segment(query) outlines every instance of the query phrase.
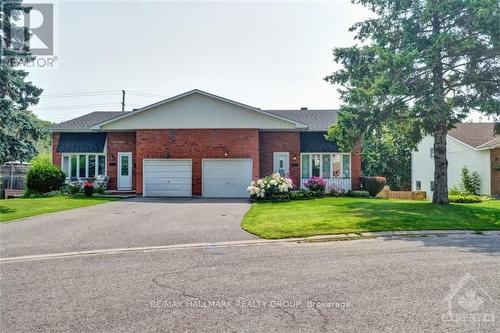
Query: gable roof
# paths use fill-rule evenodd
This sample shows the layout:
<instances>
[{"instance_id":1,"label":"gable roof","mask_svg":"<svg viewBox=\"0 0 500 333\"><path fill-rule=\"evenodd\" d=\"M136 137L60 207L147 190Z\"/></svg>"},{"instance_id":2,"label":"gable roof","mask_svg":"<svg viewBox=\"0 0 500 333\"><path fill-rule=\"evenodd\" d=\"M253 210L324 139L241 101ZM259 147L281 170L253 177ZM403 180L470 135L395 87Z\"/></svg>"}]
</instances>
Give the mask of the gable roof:
<instances>
[{"instance_id":1,"label":"gable roof","mask_svg":"<svg viewBox=\"0 0 500 333\"><path fill-rule=\"evenodd\" d=\"M62 130L75 131L89 131L90 127L98 123L109 120L115 118L124 114L124 112L110 111L97 111L57 124L53 128L53 130L58 131Z\"/></svg>"},{"instance_id":2,"label":"gable roof","mask_svg":"<svg viewBox=\"0 0 500 333\"><path fill-rule=\"evenodd\" d=\"M488 149L493 148L500 145L500 136L495 134L495 123L460 123L454 126L457 126L451 130L447 133L454 138L476 149Z\"/></svg>"},{"instance_id":3,"label":"gable roof","mask_svg":"<svg viewBox=\"0 0 500 333\"><path fill-rule=\"evenodd\" d=\"M99 130L100 126L141 112L195 93L198 93L228 103L283 120L293 123L299 129L311 131L326 131L330 125L334 123L336 119L337 110L330 109L326 110L264 110L201 91L196 89L158 102L133 111L122 112L118 111L94 112L58 124L54 126L53 131L84 131Z\"/></svg>"},{"instance_id":4,"label":"gable roof","mask_svg":"<svg viewBox=\"0 0 500 333\"><path fill-rule=\"evenodd\" d=\"M117 121L124 118L132 116L145 111L177 100L194 94L199 94L208 97L230 104L254 111L260 113L276 118L293 123L298 128L305 128L308 126L306 124L274 114L270 113L259 108L254 107L241 103L222 97L197 89L193 89L193 90L168 98L160 101L135 110L114 118L96 124L93 126L96 130L101 126Z\"/></svg>"}]
</instances>

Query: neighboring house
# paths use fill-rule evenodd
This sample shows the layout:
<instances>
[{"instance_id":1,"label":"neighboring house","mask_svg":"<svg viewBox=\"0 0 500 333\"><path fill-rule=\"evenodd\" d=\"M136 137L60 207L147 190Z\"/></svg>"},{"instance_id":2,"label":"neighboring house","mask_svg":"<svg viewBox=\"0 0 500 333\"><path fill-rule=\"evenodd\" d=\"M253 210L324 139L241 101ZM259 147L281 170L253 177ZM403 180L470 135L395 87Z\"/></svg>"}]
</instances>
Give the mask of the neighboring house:
<instances>
[{"instance_id":1,"label":"neighboring house","mask_svg":"<svg viewBox=\"0 0 500 333\"><path fill-rule=\"evenodd\" d=\"M500 171L496 170L495 165L500 163L500 136L495 134L495 123L460 123L453 129L449 131L447 138L448 182L448 187L457 186L460 184L461 174L461 170L465 165L471 172L476 171L480 174L481 184L480 193L490 195L500 195ZM433 137L429 136L424 138L412 155L412 191L419 190L426 191L428 199L432 199L434 180L434 158Z\"/></svg>"},{"instance_id":2,"label":"neighboring house","mask_svg":"<svg viewBox=\"0 0 500 333\"><path fill-rule=\"evenodd\" d=\"M244 197L250 181L276 172L291 178L296 186L301 186L309 176L321 176L327 179L329 186L347 190L360 188L361 157L359 149L351 153L340 153L335 142L325 140L324 135L327 129L335 120L336 110L262 110L198 90L194 90L130 112L95 112L58 124L53 130L53 162L62 168L68 178L83 178L104 175L110 176L109 189L128 191L132 190L145 196L171 196Z\"/></svg>"}]
</instances>

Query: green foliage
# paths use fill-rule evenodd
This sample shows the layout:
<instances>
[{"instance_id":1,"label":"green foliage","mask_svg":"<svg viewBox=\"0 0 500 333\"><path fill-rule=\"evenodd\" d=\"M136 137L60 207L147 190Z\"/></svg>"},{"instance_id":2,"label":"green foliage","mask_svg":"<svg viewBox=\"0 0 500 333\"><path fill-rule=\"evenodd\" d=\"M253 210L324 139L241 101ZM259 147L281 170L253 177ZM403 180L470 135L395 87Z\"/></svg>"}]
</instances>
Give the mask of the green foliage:
<instances>
[{"instance_id":1,"label":"green foliage","mask_svg":"<svg viewBox=\"0 0 500 333\"><path fill-rule=\"evenodd\" d=\"M374 197L379 193L380 193L386 184L386 179L383 177L362 177L361 182L362 180L363 188L366 189L371 196Z\"/></svg>"},{"instance_id":2,"label":"green foliage","mask_svg":"<svg viewBox=\"0 0 500 333\"><path fill-rule=\"evenodd\" d=\"M480 176L478 172L477 171L471 172L466 168L468 167L463 167L461 170L461 183L460 188L463 193L468 194L476 195L479 193L480 187Z\"/></svg>"},{"instance_id":3,"label":"green foliage","mask_svg":"<svg viewBox=\"0 0 500 333\"><path fill-rule=\"evenodd\" d=\"M47 163L40 161L32 166L27 175L27 189L29 193L40 194L47 193L52 191L56 191L60 190L63 185L65 180L65 176L63 172L58 168L51 163Z\"/></svg>"},{"instance_id":4,"label":"green foliage","mask_svg":"<svg viewBox=\"0 0 500 333\"><path fill-rule=\"evenodd\" d=\"M478 203L482 202L482 200L481 196L470 194L450 194L449 197L449 201L453 203Z\"/></svg>"},{"instance_id":5,"label":"green foliage","mask_svg":"<svg viewBox=\"0 0 500 333\"><path fill-rule=\"evenodd\" d=\"M312 192L305 190L301 189L301 190L293 192L290 193L290 200L306 200L314 198L314 194Z\"/></svg>"},{"instance_id":6,"label":"green foliage","mask_svg":"<svg viewBox=\"0 0 500 333\"><path fill-rule=\"evenodd\" d=\"M82 194L82 190L80 186L78 184L74 184L70 183L71 184L64 184L61 189L62 192L66 194L73 195L71 196Z\"/></svg>"},{"instance_id":7,"label":"green foliage","mask_svg":"<svg viewBox=\"0 0 500 333\"><path fill-rule=\"evenodd\" d=\"M367 191L361 191L357 190L359 191L350 191L346 192L345 196L347 197L362 198L368 198L370 197L370 193Z\"/></svg>"},{"instance_id":8,"label":"green foliage","mask_svg":"<svg viewBox=\"0 0 500 333\"><path fill-rule=\"evenodd\" d=\"M402 124L406 129L407 144L416 145L423 134L435 135L437 145L434 157L437 163L435 170L436 180L435 203L446 203L446 187L442 185L446 178L446 132L456 123L466 118L471 111L479 111L487 115L500 115L500 16L499 3L495 0L468 1L451 0L407 1L373 0L353 0L375 12L375 17L356 24L351 28L360 44L350 47L335 48L333 59L343 67L325 79L331 83L342 86L339 90L344 104L338 116L338 124L328 132L342 145L351 145L358 140L365 142L391 124Z\"/></svg>"},{"instance_id":9,"label":"green foliage","mask_svg":"<svg viewBox=\"0 0 500 333\"><path fill-rule=\"evenodd\" d=\"M456 195L461 195L463 194L462 190L458 187L456 186L454 186L449 189L449 196Z\"/></svg>"},{"instance_id":10,"label":"green foliage","mask_svg":"<svg viewBox=\"0 0 500 333\"><path fill-rule=\"evenodd\" d=\"M45 134L44 130L40 125L39 121L33 113L28 110L29 107L38 103L42 89L38 88L29 81L27 82L28 72L7 66L0 66L0 165L10 160L29 161L37 152L36 144ZM22 1L10 1L0 6L0 27L4 36L19 36L24 37L23 41L19 40L5 41L19 44L30 39L30 33L22 27L11 24L14 15L12 10L18 8ZM9 48L3 49L3 56L15 57L17 56L30 57L31 53L27 46L19 50L13 50Z\"/></svg>"},{"instance_id":11,"label":"green foliage","mask_svg":"<svg viewBox=\"0 0 500 333\"><path fill-rule=\"evenodd\" d=\"M52 163L52 159L50 154L48 153L42 153L44 154L39 154L33 158L31 158L33 159L29 162L34 166L38 164L50 164Z\"/></svg>"}]
</instances>

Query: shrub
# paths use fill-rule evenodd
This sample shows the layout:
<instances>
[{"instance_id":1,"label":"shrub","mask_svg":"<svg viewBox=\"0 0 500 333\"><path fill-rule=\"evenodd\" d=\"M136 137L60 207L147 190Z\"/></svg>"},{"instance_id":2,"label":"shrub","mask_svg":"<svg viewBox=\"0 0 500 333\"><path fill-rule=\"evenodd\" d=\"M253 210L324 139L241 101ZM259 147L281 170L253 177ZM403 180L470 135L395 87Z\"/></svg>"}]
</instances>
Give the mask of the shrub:
<instances>
[{"instance_id":1,"label":"shrub","mask_svg":"<svg viewBox=\"0 0 500 333\"><path fill-rule=\"evenodd\" d=\"M456 186L454 186L450 188L448 192L449 195L460 195L464 194L461 190L461 189Z\"/></svg>"},{"instance_id":2,"label":"shrub","mask_svg":"<svg viewBox=\"0 0 500 333\"><path fill-rule=\"evenodd\" d=\"M449 201L455 203L478 203L482 201L482 200L481 196L470 194L456 194L454 195L449 195Z\"/></svg>"},{"instance_id":3,"label":"shrub","mask_svg":"<svg viewBox=\"0 0 500 333\"><path fill-rule=\"evenodd\" d=\"M89 197L93 195L94 191L94 187L92 183L88 181L85 181L83 185L83 191L85 195L85 196Z\"/></svg>"},{"instance_id":4,"label":"shrub","mask_svg":"<svg viewBox=\"0 0 500 333\"><path fill-rule=\"evenodd\" d=\"M347 191L345 194L345 196L349 197L353 197L368 198L370 197L370 193L367 191Z\"/></svg>"},{"instance_id":5,"label":"shrub","mask_svg":"<svg viewBox=\"0 0 500 333\"><path fill-rule=\"evenodd\" d=\"M374 197L379 193L380 193L385 186L386 184L386 179L383 177L363 177L362 180L363 188L367 191L368 191L370 195Z\"/></svg>"},{"instance_id":6,"label":"shrub","mask_svg":"<svg viewBox=\"0 0 500 333\"><path fill-rule=\"evenodd\" d=\"M63 172L49 161L40 159L34 162L32 166L27 175L27 182L26 186L29 193L41 194L53 191L59 191L63 184L65 180L65 176Z\"/></svg>"},{"instance_id":7,"label":"shrub","mask_svg":"<svg viewBox=\"0 0 500 333\"><path fill-rule=\"evenodd\" d=\"M304 186L310 191L319 196L319 195L324 194L325 189L326 185L326 181L323 178L314 176L309 178L305 183L304 181Z\"/></svg>"},{"instance_id":8,"label":"shrub","mask_svg":"<svg viewBox=\"0 0 500 333\"><path fill-rule=\"evenodd\" d=\"M61 188L61 192L65 194L74 195L80 194L82 190L80 186L77 184L66 184Z\"/></svg>"},{"instance_id":9,"label":"shrub","mask_svg":"<svg viewBox=\"0 0 500 333\"><path fill-rule=\"evenodd\" d=\"M295 192L291 192L290 195L290 199L293 200L303 200L312 199L313 197L313 193L309 191L301 189L301 190Z\"/></svg>"},{"instance_id":10,"label":"shrub","mask_svg":"<svg viewBox=\"0 0 500 333\"><path fill-rule=\"evenodd\" d=\"M471 173L467 168L468 167L463 167L461 171L461 189L464 193L477 195L479 193L480 187L480 177L479 173L475 171Z\"/></svg>"},{"instance_id":11,"label":"shrub","mask_svg":"<svg viewBox=\"0 0 500 333\"><path fill-rule=\"evenodd\" d=\"M293 186L292 181L288 178L283 177L278 173L273 174L273 175L265 177L256 181L252 181L250 185L247 189L250 195L252 200L289 200L289 191Z\"/></svg>"}]
</instances>

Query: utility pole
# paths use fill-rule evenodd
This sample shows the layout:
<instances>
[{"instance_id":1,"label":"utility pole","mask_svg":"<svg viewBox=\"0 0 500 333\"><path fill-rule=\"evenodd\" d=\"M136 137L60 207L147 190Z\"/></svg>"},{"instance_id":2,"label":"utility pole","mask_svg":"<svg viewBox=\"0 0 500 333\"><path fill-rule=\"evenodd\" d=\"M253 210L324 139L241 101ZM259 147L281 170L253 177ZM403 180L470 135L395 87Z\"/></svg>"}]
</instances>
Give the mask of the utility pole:
<instances>
[{"instance_id":1,"label":"utility pole","mask_svg":"<svg viewBox=\"0 0 500 333\"><path fill-rule=\"evenodd\" d=\"M121 102L122 108L122 112L126 111L125 110L125 92L126 94L125 90L122 90L122 104Z\"/></svg>"}]
</instances>

